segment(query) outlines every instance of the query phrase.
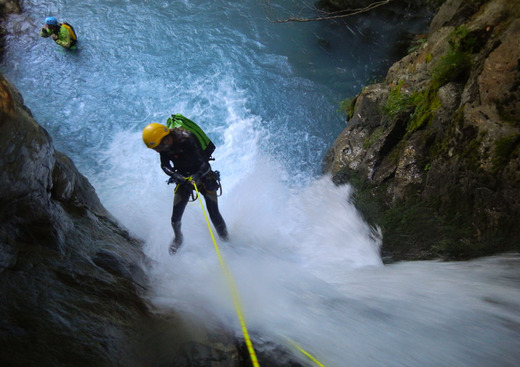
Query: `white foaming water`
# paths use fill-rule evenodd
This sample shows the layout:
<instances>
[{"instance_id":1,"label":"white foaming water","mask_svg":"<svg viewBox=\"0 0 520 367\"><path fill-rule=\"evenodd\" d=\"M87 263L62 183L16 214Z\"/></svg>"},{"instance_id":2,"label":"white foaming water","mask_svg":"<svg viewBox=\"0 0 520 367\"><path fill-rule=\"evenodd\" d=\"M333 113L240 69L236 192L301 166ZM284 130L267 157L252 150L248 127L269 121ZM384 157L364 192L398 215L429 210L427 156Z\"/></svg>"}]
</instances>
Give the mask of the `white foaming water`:
<instances>
[{"instance_id":1,"label":"white foaming water","mask_svg":"<svg viewBox=\"0 0 520 367\"><path fill-rule=\"evenodd\" d=\"M322 297L339 297L336 288L355 269L370 266L381 267L378 234L364 223L349 200L351 190L349 186L335 187L329 176L291 184L291 178L278 163L267 157L260 156L258 146L266 138L261 131L255 131L255 120L236 122L236 113L230 113L230 122L224 133L224 144L218 147L213 168L222 171L223 193L219 203L230 233L230 242L217 241L223 257L230 268L238 285L249 326L253 332L279 342L278 337L313 333L334 322L328 315L329 311ZM152 272L154 283L152 300L161 307L186 313L211 325L216 321L238 331L237 318L199 201L189 204L183 217L184 244L175 256L170 257L166 251L173 235L169 222L174 187L165 185L166 177L159 167L158 154L143 147L140 133L125 132L118 135L106 155L105 174L100 178L103 183L100 194L106 207L135 235L146 241L146 252L154 261Z\"/></svg>"},{"instance_id":2,"label":"white foaming water","mask_svg":"<svg viewBox=\"0 0 520 367\"><path fill-rule=\"evenodd\" d=\"M328 176L291 185L291 178L276 161L260 155L258 147L265 140L265 134L254 129L260 124L254 118L238 123L237 114L231 109L229 126L222 131L225 143L217 148L214 167L222 172L224 193L220 200L221 211L228 224L231 242L216 242L237 283L249 332L255 337L287 345L305 365L313 365L304 355L291 347L287 338L294 340L326 366L503 366L516 366L520 356L520 321L519 256L490 258L466 263L414 262L383 266L378 254L379 234L364 223L350 202L351 188L346 186L335 187ZM143 151L140 133L121 133L107 154L107 172L118 179L111 188L109 179L103 179L102 201L133 233L146 240L146 252L154 260L152 301L166 312L174 310L204 323L210 328L225 326L241 335L230 292L218 260L199 201L189 204L183 219L184 244L175 256L169 256L166 249L173 235L169 222L174 187L167 186L155 152ZM118 156L121 144L129 148Z\"/></svg>"}]
</instances>

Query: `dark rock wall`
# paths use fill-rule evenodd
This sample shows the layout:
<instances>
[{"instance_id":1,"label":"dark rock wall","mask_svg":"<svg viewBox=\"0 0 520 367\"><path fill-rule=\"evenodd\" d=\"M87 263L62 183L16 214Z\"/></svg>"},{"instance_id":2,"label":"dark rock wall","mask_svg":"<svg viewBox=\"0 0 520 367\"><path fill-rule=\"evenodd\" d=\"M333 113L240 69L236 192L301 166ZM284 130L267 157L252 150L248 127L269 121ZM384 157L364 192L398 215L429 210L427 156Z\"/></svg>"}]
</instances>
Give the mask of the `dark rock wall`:
<instances>
[{"instance_id":1,"label":"dark rock wall","mask_svg":"<svg viewBox=\"0 0 520 367\"><path fill-rule=\"evenodd\" d=\"M70 365L83 366L96 364L100 366L137 365L133 347L139 344L143 330L142 325L149 316L148 307L141 296L147 284L146 277L142 267L144 259L139 242L131 238L111 217L100 203L93 188L66 156L54 150L53 143L46 131L34 121L18 92L0 74L0 293L2 301L0 305L0 366L45 366Z\"/></svg>"},{"instance_id":2,"label":"dark rock wall","mask_svg":"<svg viewBox=\"0 0 520 367\"><path fill-rule=\"evenodd\" d=\"M3 18L6 14L15 13L19 13L21 10L20 1L18 0L0 0L0 18Z\"/></svg>"},{"instance_id":3,"label":"dark rock wall","mask_svg":"<svg viewBox=\"0 0 520 367\"><path fill-rule=\"evenodd\" d=\"M0 0L0 61L2 60L3 52L5 46L4 37L7 32L3 25L3 22L7 14L20 13L21 11L20 1L16 0Z\"/></svg>"},{"instance_id":4,"label":"dark rock wall","mask_svg":"<svg viewBox=\"0 0 520 367\"><path fill-rule=\"evenodd\" d=\"M151 316L144 294L147 281L143 268L145 259L141 251L141 244L126 233L102 206L93 188L68 157L55 150L51 139L45 130L35 122L29 110L24 106L22 97L10 83L0 74L0 299L0 366L140 366L153 359L156 351L146 343L158 318ZM0 1L0 23L7 14L21 11L19 1Z\"/></svg>"},{"instance_id":5,"label":"dark rock wall","mask_svg":"<svg viewBox=\"0 0 520 367\"><path fill-rule=\"evenodd\" d=\"M357 188L357 203L369 221L382 226L384 235L383 252L397 259L418 259L442 257L459 259L518 249L520 204L519 198L520 188L520 109L520 3L503 0L477 1L449 0L441 8L431 24L429 35L418 49L393 65L382 83L368 86L351 101L350 118L345 129L337 139L324 162L324 171L332 173L337 183L350 182Z\"/></svg>"}]
</instances>

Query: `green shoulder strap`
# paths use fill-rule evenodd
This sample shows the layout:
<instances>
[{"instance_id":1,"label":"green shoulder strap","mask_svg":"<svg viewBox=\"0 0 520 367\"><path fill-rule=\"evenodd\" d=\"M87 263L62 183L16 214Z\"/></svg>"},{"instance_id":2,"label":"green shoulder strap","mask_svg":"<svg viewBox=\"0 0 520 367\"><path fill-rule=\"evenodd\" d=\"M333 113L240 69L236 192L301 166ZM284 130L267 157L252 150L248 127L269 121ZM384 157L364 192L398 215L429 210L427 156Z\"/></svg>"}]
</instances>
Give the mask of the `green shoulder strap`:
<instances>
[{"instance_id":1,"label":"green shoulder strap","mask_svg":"<svg viewBox=\"0 0 520 367\"><path fill-rule=\"evenodd\" d=\"M196 136L200 143L203 150L205 151L208 146L211 142L211 141L200 127L196 123L185 117L181 114L172 114L171 118L167 118L167 124L166 124L168 128L172 128L179 127L184 128L192 132Z\"/></svg>"}]
</instances>

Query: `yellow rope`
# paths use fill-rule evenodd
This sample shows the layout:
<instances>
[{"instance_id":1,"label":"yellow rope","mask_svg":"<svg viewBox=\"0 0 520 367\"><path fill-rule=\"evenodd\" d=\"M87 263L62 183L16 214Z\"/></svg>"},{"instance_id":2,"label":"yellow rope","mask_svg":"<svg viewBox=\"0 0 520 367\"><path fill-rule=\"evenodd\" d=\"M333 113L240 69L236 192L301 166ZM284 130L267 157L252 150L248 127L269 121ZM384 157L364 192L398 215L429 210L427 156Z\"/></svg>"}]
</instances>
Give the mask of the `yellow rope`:
<instances>
[{"instance_id":1,"label":"yellow rope","mask_svg":"<svg viewBox=\"0 0 520 367\"><path fill-rule=\"evenodd\" d=\"M287 338L290 343L303 354L308 357L308 358L319 366L322 367L326 367L321 363L313 356L302 348L295 342L292 340L288 338Z\"/></svg>"},{"instance_id":2,"label":"yellow rope","mask_svg":"<svg viewBox=\"0 0 520 367\"><path fill-rule=\"evenodd\" d=\"M240 322L247 348L248 349L253 367L259 367L259 365L254 349L247 330L243 315L238 289L233 276L229 268L225 263L215 239L209 220L201 200L199 200L216 252L222 269L231 291L234 305L238 318ZM288 338L289 342L297 349L320 367L326 367L313 356L302 348L292 340ZM198 197L200 197L197 185L190 178L186 179L193 184Z\"/></svg>"},{"instance_id":3,"label":"yellow rope","mask_svg":"<svg viewBox=\"0 0 520 367\"><path fill-rule=\"evenodd\" d=\"M251 341L247 330L243 315L238 289L229 267L225 263L222 257L211 228L209 220L201 200L199 200L214 246L219 259L220 264L230 288L236 312L241 325L242 331L253 367L260 367ZM193 184L198 196L200 197L197 185L192 181L190 176L189 180Z\"/></svg>"}]
</instances>

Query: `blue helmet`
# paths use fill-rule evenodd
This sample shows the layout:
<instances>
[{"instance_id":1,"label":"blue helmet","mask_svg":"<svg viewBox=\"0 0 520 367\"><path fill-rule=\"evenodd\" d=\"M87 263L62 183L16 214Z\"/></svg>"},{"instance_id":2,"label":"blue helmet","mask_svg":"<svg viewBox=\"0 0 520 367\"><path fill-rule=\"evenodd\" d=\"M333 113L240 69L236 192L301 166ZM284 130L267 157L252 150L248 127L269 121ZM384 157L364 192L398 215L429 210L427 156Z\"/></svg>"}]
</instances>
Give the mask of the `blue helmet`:
<instances>
[{"instance_id":1,"label":"blue helmet","mask_svg":"<svg viewBox=\"0 0 520 367\"><path fill-rule=\"evenodd\" d=\"M58 22L56 18L51 16L45 19L45 23L49 25L57 26L58 24Z\"/></svg>"}]
</instances>

